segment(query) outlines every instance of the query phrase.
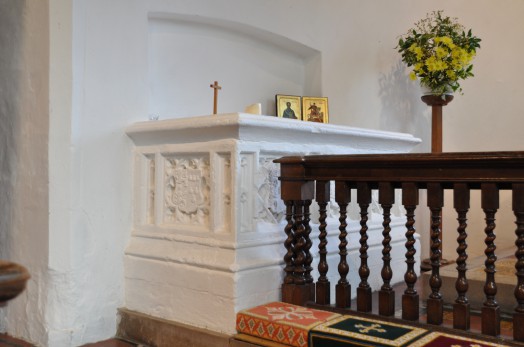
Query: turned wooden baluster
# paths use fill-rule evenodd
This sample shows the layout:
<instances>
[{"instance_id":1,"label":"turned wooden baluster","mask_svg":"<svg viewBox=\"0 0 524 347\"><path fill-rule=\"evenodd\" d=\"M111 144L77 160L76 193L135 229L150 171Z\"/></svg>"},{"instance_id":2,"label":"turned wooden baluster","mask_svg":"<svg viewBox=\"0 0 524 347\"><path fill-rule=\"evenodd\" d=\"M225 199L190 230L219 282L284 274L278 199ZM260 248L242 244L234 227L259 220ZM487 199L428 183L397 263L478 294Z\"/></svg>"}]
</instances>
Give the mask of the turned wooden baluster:
<instances>
[{"instance_id":1,"label":"turned wooden baluster","mask_svg":"<svg viewBox=\"0 0 524 347\"><path fill-rule=\"evenodd\" d=\"M415 209L419 202L418 186L413 183L404 183L402 186L402 202L406 210L406 215L407 219L406 226L406 241L405 245L407 250L406 255L407 270L404 277L407 287L402 297L402 318L408 320L417 321L419 318L419 295L414 287L417 280L417 276L414 267L416 262L414 258L416 251L414 246L415 242L414 236L415 232L414 223L415 225Z\"/></svg>"},{"instance_id":2,"label":"turned wooden baluster","mask_svg":"<svg viewBox=\"0 0 524 347\"><path fill-rule=\"evenodd\" d=\"M305 285L306 281L305 275L306 271L305 267L306 257L305 246L306 248L306 238L305 240L306 229L304 225L304 207L305 201L301 200L294 200L294 223L293 227L294 235L294 284Z\"/></svg>"},{"instance_id":3,"label":"turned wooden baluster","mask_svg":"<svg viewBox=\"0 0 524 347\"><path fill-rule=\"evenodd\" d=\"M284 256L284 261L285 265L284 270L285 273L284 280L282 287L282 301L290 303L292 300L292 292L289 287L294 284L294 251L293 242L294 238L293 229L293 200L285 200L286 210L286 219L287 223L284 229L285 234L287 235L284 245L286 249L286 253Z\"/></svg>"},{"instance_id":4,"label":"turned wooden baluster","mask_svg":"<svg viewBox=\"0 0 524 347\"><path fill-rule=\"evenodd\" d=\"M496 246L494 242L496 238L494 233L495 225L495 214L499 207L499 196L498 187L493 183L481 184L481 204L486 217L485 240L486 247L485 251L486 257L485 265L486 279L484 287L484 291L486 298L481 311L482 322L481 325L481 333L494 336L500 335L500 309L495 297L497 292L497 286L495 280L495 275L496 271L495 264L497 258L495 254Z\"/></svg>"},{"instance_id":5,"label":"turned wooden baluster","mask_svg":"<svg viewBox=\"0 0 524 347\"><path fill-rule=\"evenodd\" d=\"M441 287L442 283L439 271L440 265L441 253L440 249L441 243L440 237L441 213L444 201L443 196L443 189L440 183L428 183L427 186L428 195L427 200L427 204L431 212L431 229L430 234L431 242L430 247L431 253L430 257L432 272L430 280L431 293L427 301L427 323L430 324L438 325L442 324L443 318L443 305L442 296L439 291Z\"/></svg>"},{"instance_id":6,"label":"turned wooden baluster","mask_svg":"<svg viewBox=\"0 0 524 347\"><path fill-rule=\"evenodd\" d=\"M360 222L361 227L360 232L360 255L361 263L359 269L359 274L361 281L357 290L357 310L363 312L370 312L372 309L372 290L367 280L369 276L370 272L367 262L368 256L367 251L369 247L367 243L368 238L367 233L368 209L371 202L371 189L368 183L362 182L357 183L357 201L361 209L360 214L361 217Z\"/></svg>"},{"instance_id":7,"label":"turned wooden baluster","mask_svg":"<svg viewBox=\"0 0 524 347\"><path fill-rule=\"evenodd\" d=\"M339 206L340 210L340 215L339 219L340 223L339 229L340 233L339 238L340 242L339 249L340 260L338 266L338 270L340 278L335 288L336 296L336 307L346 308L351 306L351 287L346 277L349 271L349 267L346 259L347 257L347 229L346 231L347 225L346 221L347 215L347 207L350 200L350 189L347 183L343 181L336 181L335 186L335 199Z\"/></svg>"},{"instance_id":8,"label":"turned wooden baluster","mask_svg":"<svg viewBox=\"0 0 524 347\"><path fill-rule=\"evenodd\" d=\"M383 211L383 247L382 254L383 266L381 272L383 283L379 292L379 314L385 316L390 316L394 315L395 305L395 294L390 284L393 273L392 269L390 265L391 259L391 248L390 244L391 240L390 233L391 230L390 225L390 213L394 200L394 189L391 183L385 182L379 182L379 203L381 204Z\"/></svg>"},{"instance_id":9,"label":"turned wooden baluster","mask_svg":"<svg viewBox=\"0 0 524 347\"><path fill-rule=\"evenodd\" d=\"M457 244L458 242L457 252L458 256L456 262L456 267L458 276L455 285L456 290L458 295L453 306L453 327L456 329L469 330L470 326L470 305L466 296L467 291L469 287L466 275L467 268L466 263L468 256L466 252L467 246L466 240L467 236L466 230L467 224L467 215L470 205L470 190L467 184L461 183L454 184L454 207L458 215L457 220L459 224L457 229L458 233Z\"/></svg>"},{"instance_id":10,"label":"turned wooden baluster","mask_svg":"<svg viewBox=\"0 0 524 347\"><path fill-rule=\"evenodd\" d=\"M524 184L513 184L513 210L516 217L516 221L517 227L515 232L517 237L516 243L517 249L515 254L516 258L516 266L517 284L514 293L517 303L513 317L513 332L514 340L524 342Z\"/></svg>"},{"instance_id":11,"label":"turned wooden baluster","mask_svg":"<svg viewBox=\"0 0 524 347\"><path fill-rule=\"evenodd\" d=\"M319 277L316 286L316 303L323 305L330 305L330 283L326 275L329 269L327 261L327 233L326 229L327 225L326 223L327 213L326 207L330 199L330 181L316 181L316 200L319 206L319 256L320 256L318 265Z\"/></svg>"},{"instance_id":12,"label":"turned wooden baluster","mask_svg":"<svg viewBox=\"0 0 524 347\"><path fill-rule=\"evenodd\" d=\"M305 271L304 275L306 284L309 288L309 300L315 301L315 287L314 280L311 274L313 270L312 265L313 257L310 251L312 246L312 242L310 238L311 231L310 220L310 210L311 200L306 200L304 206L304 220L303 222L305 230L304 236L305 240L305 245L304 249L305 255L305 264L304 262Z\"/></svg>"},{"instance_id":13,"label":"turned wooden baluster","mask_svg":"<svg viewBox=\"0 0 524 347\"><path fill-rule=\"evenodd\" d=\"M284 282L282 289L282 293L283 301L301 306L311 299L311 294L310 289L307 285L306 276L306 261L307 257L306 250L306 227L304 221L305 200L294 200L292 205L293 207L293 221L291 234L293 235L292 244L289 249L293 250L292 263L292 276L293 280L291 285Z\"/></svg>"}]
</instances>

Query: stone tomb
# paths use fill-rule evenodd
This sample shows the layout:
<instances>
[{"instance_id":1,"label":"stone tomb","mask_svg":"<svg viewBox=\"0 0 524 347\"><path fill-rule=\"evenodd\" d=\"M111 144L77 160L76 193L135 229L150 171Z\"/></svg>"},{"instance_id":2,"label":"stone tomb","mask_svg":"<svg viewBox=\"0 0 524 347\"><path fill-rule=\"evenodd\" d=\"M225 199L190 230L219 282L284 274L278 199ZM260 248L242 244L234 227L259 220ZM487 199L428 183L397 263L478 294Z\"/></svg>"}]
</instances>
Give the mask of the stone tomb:
<instances>
[{"instance_id":1,"label":"stone tomb","mask_svg":"<svg viewBox=\"0 0 524 347\"><path fill-rule=\"evenodd\" d=\"M279 168L272 160L287 155L326 154L396 153L409 151L421 141L410 135L238 113L135 123L125 130L134 143L134 210L132 234L125 253L125 308L156 317L228 334L235 332L235 315L239 310L280 299L280 287L283 274L284 206L280 198ZM380 285L381 221L379 204L373 202L369 232L371 283L376 290ZM402 209L396 204L392 226L392 267L403 271L395 271L393 281L401 281L405 270L404 257L404 219ZM354 289L358 283L358 208L352 207L348 229L350 273L348 277ZM338 259L338 207L333 203L330 208L329 228L330 272L332 284L337 282L336 266ZM313 213L312 240L318 239L318 230ZM318 250L316 243L311 249L316 259Z\"/></svg>"}]
</instances>

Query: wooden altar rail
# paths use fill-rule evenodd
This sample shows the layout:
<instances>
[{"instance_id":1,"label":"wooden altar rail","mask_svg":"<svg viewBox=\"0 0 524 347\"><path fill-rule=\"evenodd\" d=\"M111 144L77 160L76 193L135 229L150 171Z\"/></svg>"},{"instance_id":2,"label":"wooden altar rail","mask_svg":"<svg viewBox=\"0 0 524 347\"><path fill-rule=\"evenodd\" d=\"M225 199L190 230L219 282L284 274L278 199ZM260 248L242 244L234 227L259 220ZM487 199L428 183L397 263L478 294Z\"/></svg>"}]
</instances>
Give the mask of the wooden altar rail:
<instances>
[{"instance_id":1,"label":"wooden altar rail","mask_svg":"<svg viewBox=\"0 0 524 347\"><path fill-rule=\"evenodd\" d=\"M431 275L429 281L431 292L426 299L427 324L441 325L443 321L443 300L440 292L442 281L439 273L440 263L440 239L441 211L444 204L444 190L453 189L454 207L457 213L457 273L456 286L457 295L453 308L453 325L455 329L468 330L470 326L470 308L467 297L468 287L467 272L467 216L470 200L470 190L481 190L481 206L485 215L485 268L486 278L484 288L485 299L481 311L481 334L496 336L500 334L500 308L497 302L495 226L495 215L499 207L499 190L512 191L512 205L515 216L516 230L498 230L498 232L516 232L516 267L515 308L513 315L514 341L524 341L524 152L489 152L477 153L402 154L286 157L276 160L281 166L281 194L286 206L286 227L284 280L282 286L283 301L300 305L313 301L321 305L330 305L330 284L327 277L326 207L330 199L330 182L335 181L334 199L340 208L338 282L335 287L337 308L350 308L351 288L347 278L349 267L347 261L347 210L351 197L351 189L355 189L361 217L359 283L357 290L357 312L371 312L372 304L371 286L367 282L370 272L367 262L367 222L372 190L378 190L378 199L383 211L382 285L378 294L378 315L393 316L395 309L395 294L390 282L392 277L390 235L390 211L394 202L394 189L402 189L402 203L406 212L406 256L407 269L404 276L406 288L402 294L402 319L419 321L419 298L416 286L414 235L415 210L419 202L419 190L427 189L427 205L431 214L430 233ZM314 198L319 205L319 278L315 281L311 275L313 258L311 252L310 206Z\"/></svg>"}]
</instances>

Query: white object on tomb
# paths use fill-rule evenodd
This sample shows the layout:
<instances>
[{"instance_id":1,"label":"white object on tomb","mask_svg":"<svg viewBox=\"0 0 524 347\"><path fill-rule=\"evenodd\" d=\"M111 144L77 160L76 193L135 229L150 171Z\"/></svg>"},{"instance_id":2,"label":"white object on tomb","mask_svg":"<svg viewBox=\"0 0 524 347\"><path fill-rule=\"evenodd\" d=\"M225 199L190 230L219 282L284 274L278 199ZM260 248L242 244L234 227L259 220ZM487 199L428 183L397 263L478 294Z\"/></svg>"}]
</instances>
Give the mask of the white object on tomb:
<instances>
[{"instance_id":1,"label":"white object on tomb","mask_svg":"<svg viewBox=\"0 0 524 347\"><path fill-rule=\"evenodd\" d=\"M394 153L409 151L421 141L412 135L269 117L263 117L241 113L226 114L135 123L125 130L134 143L134 218L132 236L125 253L125 308L154 316L226 333L235 333L235 313L242 309L280 299L284 249L284 207L280 198L279 167L272 160L287 155L323 154ZM380 285L382 228L379 208L374 206L369 223L370 283L377 289ZM348 232L350 273L348 277L354 290L358 284L358 211L350 210ZM392 269L404 268L405 220L398 209L392 223ZM338 240L337 208L332 204L329 225L330 276L333 287L337 280ZM403 271L394 271L393 282L403 280ZM318 229L313 225L312 240L318 239ZM316 242L310 251L317 257Z\"/></svg>"},{"instance_id":2,"label":"white object on tomb","mask_svg":"<svg viewBox=\"0 0 524 347\"><path fill-rule=\"evenodd\" d=\"M252 104L246 107L244 112L250 114L260 115L262 114L262 110L261 103L254 103L256 104Z\"/></svg>"}]
</instances>

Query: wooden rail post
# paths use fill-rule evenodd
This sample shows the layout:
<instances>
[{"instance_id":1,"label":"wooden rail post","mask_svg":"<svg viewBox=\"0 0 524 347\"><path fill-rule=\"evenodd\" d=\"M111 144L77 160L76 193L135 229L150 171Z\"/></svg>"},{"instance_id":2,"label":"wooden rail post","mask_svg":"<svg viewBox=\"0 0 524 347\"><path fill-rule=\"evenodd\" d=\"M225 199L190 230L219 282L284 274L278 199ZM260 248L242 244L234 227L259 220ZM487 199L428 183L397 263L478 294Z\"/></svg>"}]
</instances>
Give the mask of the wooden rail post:
<instances>
[{"instance_id":1,"label":"wooden rail post","mask_svg":"<svg viewBox=\"0 0 524 347\"><path fill-rule=\"evenodd\" d=\"M466 296L467 291L469 287L466 275L467 266L466 263L468 256L466 252L467 246L466 240L467 236L466 230L467 224L467 220L466 216L470 206L470 190L467 184L463 183L456 183L454 186L454 207L457 212L459 225L457 229L459 235L457 239L458 245L457 251L458 255L456 268L458 276L455 285L458 295L453 306L453 327L456 329L469 330L470 326L470 305Z\"/></svg>"},{"instance_id":2,"label":"wooden rail post","mask_svg":"<svg viewBox=\"0 0 524 347\"><path fill-rule=\"evenodd\" d=\"M497 286L495 280L496 267L495 264L497 258L495 254L496 247L495 242L496 237L494 232L495 226L495 214L499 207L499 193L498 188L495 183L481 183L481 204L486 216L485 240L486 248L485 253L487 257L485 263L486 280L484 288L486 299L481 310L481 319L482 317L481 329L482 333L487 335L496 336L500 334L500 309L496 300Z\"/></svg>"},{"instance_id":3,"label":"wooden rail post","mask_svg":"<svg viewBox=\"0 0 524 347\"><path fill-rule=\"evenodd\" d=\"M340 278L335 287L336 299L336 307L345 308L350 307L351 303L351 287L347 279L347 275L349 272L349 266L347 262L347 257L348 253L347 250L347 224L346 220L347 216L347 207L350 201L351 196L351 192L347 182L341 181L335 181L335 199L340 208L340 219L339 217L340 224L339 228L340 232L339 239L340 240L339 249L340 260L338 266L338 270Z\"/></svg>"},{"instance_id":4,"label":"wooden rail post","mask_svg":"<svg viewBox=\"0 0 524 347\"><path fill-rule=\"evenodd\" d=\"M316 181L316 200L319 206L319 255L320 257L318 266L319 276L315 289L316 289L316 303L322 305L330 305L330 283L327 277L328 268L327 255L327 235L326 226L327 210L326 212L327 205L330 199L330 181Z\"/></svg>"},{"instance_id":5,"label":"wooden rail post","mask_svg":"<svg viewBox=\"0 0 524 347\"><path fill-rule=\"evenodd\" d=\"M406 215L407 219L406 226L406 257L407 269L404 277L407 287L402 297L402 318L408 320L417 321L419 318L419 295L414 287L417 280L417 276L414 267L415 263L414 256L416 253L415 246L415 237L414 239L415 230L414 226L415 222L414 216L416 207L419 203L418 186L414 183L402 183L402 202L406 210Z\"/></svg>"},{"instance_id":6,"label":"wooden rail post","mask_svg":"<svg viewBox=\"0 0 524 347\"><path fill-rule=\"evenodd\" d=\"M287 238L284 244L286 248L286 253L284 257L285 267L285 276L282 285L282 301L298 305L303 305L309 301L314 300L314 292L312 280L310 277L310 259L312 259L309 250L311 243L309 239L309 205L314 195L314 181L300 180L292 180L288 181L283 179L281 183L281 196L286 205L286 214L287 224L285 230ZM281 173L283 177L295 175L303 176L303 167L299 164L287 164L281 163Z\"/></svg>"},{"instance_id":7,"label":"wooden rail post","mask_svg":"<svg viewBox=\"0 0 524 347\"><path fill-rule=\"evenodd\" d=\"M427 202L431 212L431 258L432 273L430 279L431 294L427 300L427 324L441 325L443 321L443 302L440 290L442 283L439 271L441 263L441 242L440 238L441 232L440 228L441 224L441 213L444 202L442 185L438 183L428 183L427 188L428 193Z\"/></svg>"},{"instance_id":8,"label":"wooden rail post","mask_svg":"<svg viewBox=\"0 0 524 347\"><path fill-rule=\"evenodd\" d=\"M391 239L390 233L391 229L390 224L390 213L394 200L394 189L391 183L387 182L379 182L379 202L383 210L383 246L382 255L383 265L381 273L383 284L379 292L379 314L385 316L390 316L394 315L395 307L395 293L390 283L393 273L391 266L391 247L390 243Z\"/></svg>"},{"instance_id":9,"label":"wooden rail post","mask_svg":"<svg viewBox=\"0 0 524 347\"><path fill-rule=\"evenodd\" d=\"M367 263L368 255L367 251L369 247L367 243L368 237L367 233L368 209L372 201L371 192L371 188L369 184L365 182L359 182L357 185L357 202L361 208L360 215L361 216L360 223L361 227L360 232L360 255L361 263L359 269L359 274L361 281L357 289L357 310L363 312L370 312L372 309L372 292L371 287L367 281L370 274L370 270Z\"/></svg>"}]
</instances>

